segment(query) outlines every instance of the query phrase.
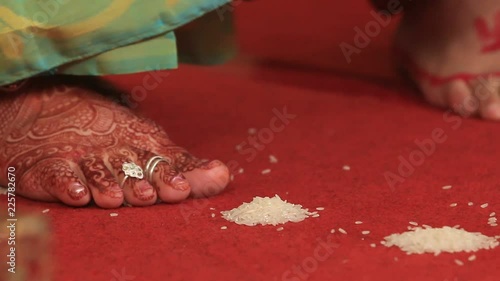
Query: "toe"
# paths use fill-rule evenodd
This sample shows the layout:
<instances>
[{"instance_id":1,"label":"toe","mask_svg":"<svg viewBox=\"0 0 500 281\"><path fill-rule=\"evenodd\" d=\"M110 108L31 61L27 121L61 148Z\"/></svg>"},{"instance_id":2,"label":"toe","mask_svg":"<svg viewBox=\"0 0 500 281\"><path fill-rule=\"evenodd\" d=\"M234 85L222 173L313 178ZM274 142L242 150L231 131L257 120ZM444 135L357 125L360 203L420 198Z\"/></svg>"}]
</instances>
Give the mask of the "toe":
<instances>
[{"instance_id":1,"label":"toe","mask_svg":"<svg viewBox=\"0 0 500 281\"><path fill-rule=\"evenodd\" d=\"M464 117L468 117L477 113L479 108L479 103L478 99L474 96L470 86L466 82L462 80L454 80L447 85L446 91L446 95L448 98L448 104L449 108L453 109L456 113Z\"/></svg>"},{"instance_id":2,"label":"toe","mask_svg":"<svg viewBox=\"0 0 500 281\"><path fill-rule=\"evenodd\" d=\"M228 185L230 177L229 169L220 161L216 160L209 162L200 160L181 148L179 148L174 154L172 158L178 171L182 172L186 179L188 180L191 187L193 197L208 197L219 193Z\"/></svg>"},{"instance_id":3,"label":"toe","mask_svg":"<svg viewBox=\"0 0 500 281\"><path fill-rule=\"evenodd\" d=\"M117 179L119 184L123 190L125 202L133 206L147 206L152 205L156 202L157 196L155 189L144 176L144 171L139 172L142 174L137 177L130 176L126 176L124 172L124 164L128 164L133 163L142 170L144 166L144 160L143 153L136 153L134 148L121 148L108 151L105 158L110 165L110 169Z\"/></svg>"},{"instance_id":4,"label":"toe","mask_svg":"<svg viewBox=\"0 0 500 281\"><path fill-rule=\"evenodd\" d=\"M500 88L500 80L497 78L484 78L480 77L475 83L473 87L474 91L474 95L476 96L480 103L479 110L481 117L487 120L497 121L500 120L500 98L498 92Z\"/></svg>"},{"instance_id":5,"label":"toe","mask_svg":"<svg viewBox=\"0 0 500 281\"><path fill-rule=\"evenodd\" d=\"M123 203L124 197L122 189L119 185L116 178L103 161L105 155L101 154L90 154L83 157L80 167L87 182L87 185L90 189L94 200L97 205L103 208L119 208Z\"/></svg>"},{"instance_id":6,"label":"toe","mask_svg":"<svg viewBox=\"0 0 500 281\"><path fill-rule=\"evenodd\" d=\"M160 158L156 156L156 160L150 161L149 170L151 171L151 175L146 174L157 191L159 197L163 202L172 203L179 202L185 199L190 195L191 189L189 182L182 174L178 172L168 159L165 157ZM154 157L149 159L155 159Z\"/></svg>"},{"instance_id":7,"label":"toe","mask_svg":"<svg viewBox=\"0 0 500 281\"><path fill-rule=\"evenodd\" d=\"M221 162L217 160L213 160L215 161L208 162L198 165L198 167L190 171L183 172L184 175L189 182L192 190L192 195L195 197L207 197L212 196L221 192L228 185L230 176L229 170L226 165Z\"/></svg>"},{"instance_id":8,"label":"toe","mask_svg":"<svg viewBox=\"0 0 500 281\"><path fill-rule=\"evenodd\" d=\"M20 182L20 190L22 195L36 200L49 201L60 201L71 206L83 206L89 203L92 198L88 189L74 171L78 169L76 164L71 163L64 159L54 158L50 158L39 162L30 169L25 172Z\"/></svg>"}]
</instances>

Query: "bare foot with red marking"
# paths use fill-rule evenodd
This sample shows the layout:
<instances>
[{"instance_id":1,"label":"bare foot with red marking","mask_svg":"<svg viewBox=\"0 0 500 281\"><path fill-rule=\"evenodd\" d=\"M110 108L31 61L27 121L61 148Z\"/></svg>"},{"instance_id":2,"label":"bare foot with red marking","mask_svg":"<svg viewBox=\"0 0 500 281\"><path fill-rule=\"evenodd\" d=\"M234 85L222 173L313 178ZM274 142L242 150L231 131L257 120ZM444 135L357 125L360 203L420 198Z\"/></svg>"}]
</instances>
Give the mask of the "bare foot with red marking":
<instances>
[{"instance_id":1,"label":"bare foot with red marking","mask_svg":"<svg viewBox=\"0 0 500 281\"><path fill-rule=\"evenodd\" d=\"M500 0L466 1L455 1L451 0L431 1L412 1L405 11L396 39L396 45L403 55L404 59L403 63L427 100L433 105L452 109L463 116L478 116L490 120L500 120L500 4Z\"/></svg>"},{"instance_id":2,"label":"bare foot with red marking","mask_svg":"<svg viewBox=\"0 0 500 281\"><path fill-rule=\"evenodd\" d=\"M7 186L6 171L8 167L15 167L17 184L16 193L28 198L43 201L59 201L72 206L85 206L92 200L101 208L115 208L127 203L133 206L145 206L154 204L159 201L171 203L182 201L190 196L198 197L214 195L222 191L229 182L229 172L227 167L219 161L205 162L196 158L170 140L165 132L154 123L146 119L137 116L127 108L116 103L87 87L68 82L59 78L33 79L17 91L0 94L0 170L4 171L0 177L0 185ZM165 161L158 162L149 178L145 172L143 178L125 177L122 167L123 163L134 163L144 169L148 160L155 156L161 156Z\"/></svg>"}]
</instances>

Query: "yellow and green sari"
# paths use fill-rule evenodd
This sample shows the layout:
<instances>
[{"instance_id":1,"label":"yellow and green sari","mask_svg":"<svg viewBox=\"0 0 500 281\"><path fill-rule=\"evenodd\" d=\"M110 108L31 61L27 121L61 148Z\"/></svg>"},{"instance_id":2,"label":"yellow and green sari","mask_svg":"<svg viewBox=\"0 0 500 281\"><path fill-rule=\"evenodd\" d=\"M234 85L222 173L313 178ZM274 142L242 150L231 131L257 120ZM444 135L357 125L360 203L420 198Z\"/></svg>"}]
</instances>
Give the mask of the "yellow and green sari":
<instances>
[{"instance_id":1,"label":"yellow and green sari","mask_svg":"<svg viewBox=\"0 0 500 281\"><path fill-rule=\"evenodd\" d=\"M178 64L178 44L174 31L189 22L210 12L218 12L230 0L0 0L0 85L7 85L36 75L51 74L98 75L121 74L155 70L176 68ZM230 18L214 15L210 21L198 27L199 31L195 32L188 28L188 33L207 38L219 38L206 35L212 31L210 27ZM200 44L194 38L187 41ZM217 58L212 58L210 63L216 63Z\"/></svg>"}]
</instances>

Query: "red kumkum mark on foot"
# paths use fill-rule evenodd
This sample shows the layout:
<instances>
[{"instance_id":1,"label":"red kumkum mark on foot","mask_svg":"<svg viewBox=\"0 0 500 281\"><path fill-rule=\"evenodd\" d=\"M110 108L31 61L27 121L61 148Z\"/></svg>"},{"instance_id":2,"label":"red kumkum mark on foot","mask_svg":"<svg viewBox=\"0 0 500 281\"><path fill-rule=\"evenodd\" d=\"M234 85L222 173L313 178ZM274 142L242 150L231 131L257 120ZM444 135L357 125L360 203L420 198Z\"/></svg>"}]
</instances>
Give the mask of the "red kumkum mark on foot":
<instances>
[{"instance_id":1,"label":"red kumkum mark on foot","mask_svg":"<svg viewBox=\"0 0 500 281\"><path fill-rule=\"evenodd\" d=\"M477 74L471 73L459 73L447 76L441 76L432 74L418 66L405 52L396 49L395 51L396 55L400 58L402 65L406 67L409 73L414 76L414 79L419 80L427 81L433 86L440 86L457 80L461 80L467 83L480 77L500 77L500 71L498 72L481 73Z\"/></svg>"},{"instance_id":2,"label":"red kumkum mark on foot","mask_svg":"<svg viewBox=\"0 0 500 281\"><path fill-rule=\"evenodd\" d=\"M483 53L487 53L491 52L496 51L500 48L500 11L497 11L494 17L493 22L493 27L489 29L488 23L485 18L479 17L474 21L474 25L478 36L483 45L481 51Z\"/></svg>"}]
</instances>

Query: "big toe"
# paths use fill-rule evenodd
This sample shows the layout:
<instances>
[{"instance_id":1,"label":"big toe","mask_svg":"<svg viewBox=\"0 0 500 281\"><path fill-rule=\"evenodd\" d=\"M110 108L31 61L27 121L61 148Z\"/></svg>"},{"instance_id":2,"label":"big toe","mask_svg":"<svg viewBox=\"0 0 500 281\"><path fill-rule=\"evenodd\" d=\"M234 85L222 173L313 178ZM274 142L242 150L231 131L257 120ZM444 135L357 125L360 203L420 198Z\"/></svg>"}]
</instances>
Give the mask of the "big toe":
<instances>
[{"instance_id":1,"label":"big toe","mask_svg":"<svg viewBox=\"0 0 500 281\"><path fill-rule=\"evenodd\" d=\"M199 165L199 166L191 171L183 172L183 174L189 182L191 189L191 193L193 197L207 197L215 195L223 191L228 184L230 180L230 175L229 170L226 165L221 162L216 160Z\"/></svg>"}]
</instances>

